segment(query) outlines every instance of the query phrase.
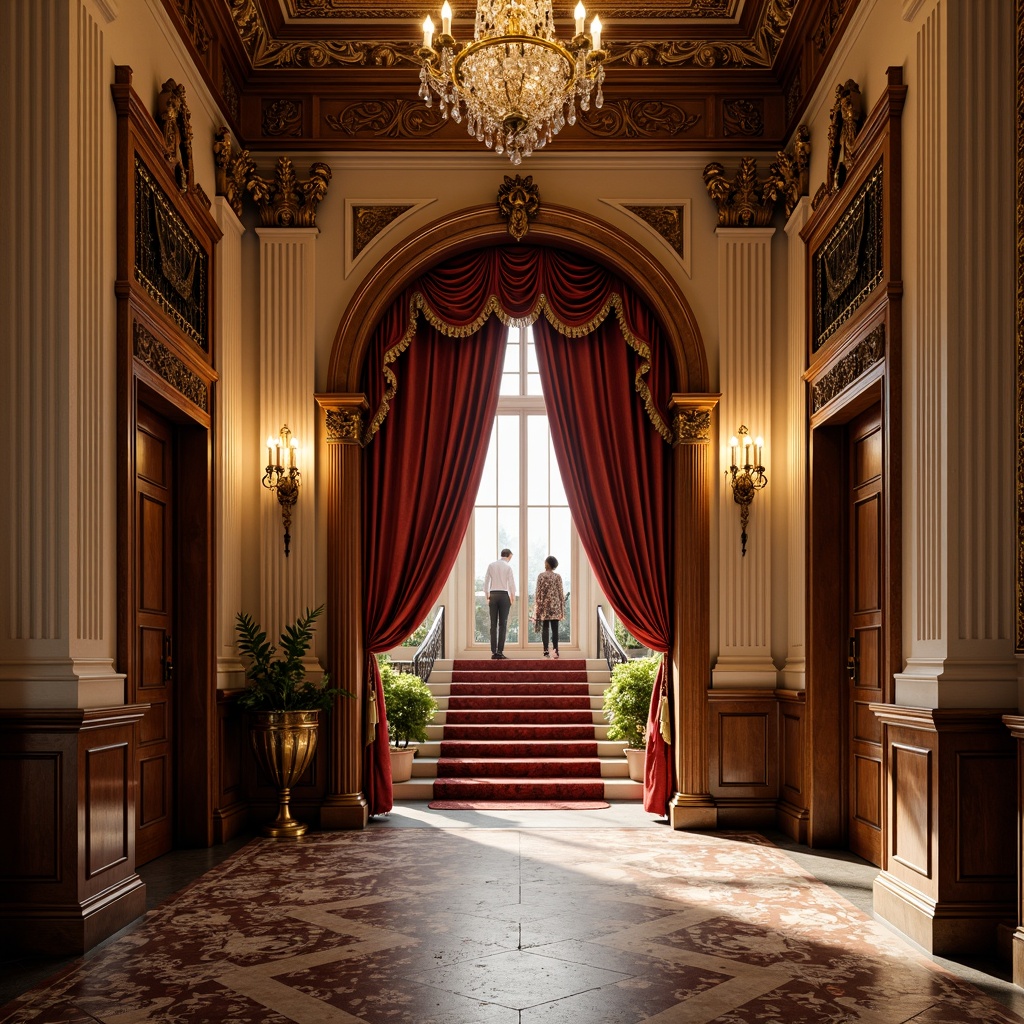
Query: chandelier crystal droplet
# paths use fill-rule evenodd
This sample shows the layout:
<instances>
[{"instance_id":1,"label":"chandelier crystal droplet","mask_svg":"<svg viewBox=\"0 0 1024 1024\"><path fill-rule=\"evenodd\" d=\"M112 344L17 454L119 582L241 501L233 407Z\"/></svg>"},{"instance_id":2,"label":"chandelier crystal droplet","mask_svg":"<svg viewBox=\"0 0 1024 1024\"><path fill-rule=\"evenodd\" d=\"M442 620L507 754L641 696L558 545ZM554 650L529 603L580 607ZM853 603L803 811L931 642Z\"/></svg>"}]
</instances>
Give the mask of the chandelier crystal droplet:
<instances>
[{"instance_id":1,"label":"chandelier crystal droplet","mask_svg":"<svg viewBox=\"0 0 1024 1024\"><path fill-rule=\"evenodd\" d=\"M582 1L575 6L575 37L565 46L556 40L551 0L478 0L473 43L462 45L451 34L452 11L447 0L441 9L442 31L434 41L434 24L428 15L423 24L423 44L417 53L421 62L419 95L429 107L436 96L442 118L460 123L465 115L468 133L499 154L507 153L514 166L545 145L567 124L576 124L576 102L584 112L590 109L592 93L595 108L602 108L605 52L601 48L601 21L594 17L589 35L583 31L585 12Z\"/></svg>"}]
</instances>

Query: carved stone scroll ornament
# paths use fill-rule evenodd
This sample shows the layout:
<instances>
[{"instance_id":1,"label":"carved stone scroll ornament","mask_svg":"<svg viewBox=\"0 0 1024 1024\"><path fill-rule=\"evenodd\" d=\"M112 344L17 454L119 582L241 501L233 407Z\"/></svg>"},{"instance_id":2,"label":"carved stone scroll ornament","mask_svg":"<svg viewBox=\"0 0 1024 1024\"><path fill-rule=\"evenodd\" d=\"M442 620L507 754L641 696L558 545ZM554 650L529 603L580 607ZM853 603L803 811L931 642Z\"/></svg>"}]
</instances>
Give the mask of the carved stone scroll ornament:
<instances>
[{"instance_id":1,"label":"carved stone scroll ornament","mask_svg":"<svg viewBox=\"0 0 1024 1024\"><path fill-rule=\"evenodd\" d=\"M769 170L769 179L765 186L775 200L783 202L786 217L789 218L801 197L808 195L810 154L811 150L809 129L807 125L799 125L791 152L779 151L777 160Z\"/></svg>"},{"instance_id":2,"label":"carved stone scroll ornament","mask_svg":"<svg viewBox=\"0 0 1024 1024\"><path fill-rule=\"evenodd\" d=\"M519 175L512 177L505 174L503 183L499 188L497 199L498 207L501 216L508 221L508 232L517 241L521 241L528 231L528 221L536 217L540 209L539 187L533 182L533 178L529 175L523 178Z\"/></svg>"},{"instance_id":3,"label":"carved stone scroll ornament","mask_svg":"<svg viewBox=\"0 0 1024 1024\"><path fill-rule=\"evenodd\" d=\"M213 147L216 171L216 188L217 194L225 197L235 214L240 217L242 212L243 200L248 179L256 167L247 149L234 155L232 141L228 128L224 125L217 130Z\"/></svg>"},{"instance_id":4,"label":"carved stone scroll ornament","mask_svg":"<svg viewBox=\"0 0 1024 1024\"><path fill-rule=\"evenodd\" d=\"M364 424L362 416L358 412L329 409L326 412L327 438L327 444L362 444Z\"/></svg>"},{"instance_id":5,"label":"carved stone scroll ornament","mask_svg":"<svg viewBox=\"0 0 1024 1024\"><path fill-rule=\"evenodd\" d=\"M163 133L163 152L180 191L186 192L193 186L194 174L192 155L192 131L189 111L185 96L185 87L171 78L164 83L158 98L156 119Z\"/></svg>"},{"instance_id":6,"label":"carved stone scroll ornament","mask_svg":"<svg viewBox=\"0 0 1024 1024\"><path fill-rule=\"evenodd\" d=\"M273 227L314 227L318 204L325 196L332 174L330 167L326 163L316 162L310 166L310 177L304 181L296 177L291 160L283 156L277 162L275 178L271 180L265 179L251 172L245 186L259 208L261 225Z\"/></svg>"},{"instance_id":7,"label":"carved stone scroll ornament","mask_svg":"<svg viewBox=\"0 0 1024 1024\"><path fill-rule=\"evenodd\" d=\"M772 189L772 178L758 179L755 159L748 157L741 160L739 171L734 179L727 178L722 164L715 162L706 165L703 176L709 195L719 208L718 225L724 227L763 227L770 226L775 207L775 196Z\"/></svg>"}]
</instances>

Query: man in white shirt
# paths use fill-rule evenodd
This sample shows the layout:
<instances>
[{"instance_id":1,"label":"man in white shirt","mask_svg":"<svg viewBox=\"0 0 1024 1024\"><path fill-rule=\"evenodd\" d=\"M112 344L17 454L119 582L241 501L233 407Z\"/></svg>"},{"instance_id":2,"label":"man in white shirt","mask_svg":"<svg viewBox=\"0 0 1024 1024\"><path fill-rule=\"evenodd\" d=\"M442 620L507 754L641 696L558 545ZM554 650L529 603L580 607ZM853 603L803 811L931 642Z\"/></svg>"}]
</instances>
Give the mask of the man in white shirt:
<instances>
[{"instance_id":1,"label":"man in white shirt","mask_svg":"<svg viewBox=\"0 0 1024 1024\"><path fill-rule=\"evenodd\" d=\"M501 551L501 557L489 565L486 571L483 583L484 596L488 603L490 618L490 642L492 653L492 659L506 659L503 650L507 627L508 615L516 596L515 575L510 565L512 551L506 548Z\"/></svg>"}]
</instances>

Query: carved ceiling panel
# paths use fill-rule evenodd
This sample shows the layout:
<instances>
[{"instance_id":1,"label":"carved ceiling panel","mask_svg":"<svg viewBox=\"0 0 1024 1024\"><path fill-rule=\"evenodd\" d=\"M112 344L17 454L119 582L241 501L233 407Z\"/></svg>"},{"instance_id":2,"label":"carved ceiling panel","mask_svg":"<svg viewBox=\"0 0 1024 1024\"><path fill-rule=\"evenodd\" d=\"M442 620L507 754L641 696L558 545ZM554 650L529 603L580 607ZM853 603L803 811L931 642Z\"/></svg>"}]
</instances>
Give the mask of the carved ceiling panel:
<instances>
[{"instance_id":1,"label":"carved ceiling panel","mask_svg":"<svg viewBox=\"0 0 1024 1024\"><path fill-rule=\"evenodd\" d=\"M162 0L245 148L279 149L283 140L293 149L391 150L419 148L429 138L432 150L479 149L463 127L446 122L417 99L421 21L426 12L435 14L441 0L392 0L383 6L363 0ZM641 140L664 149L775 148L786 144L829 53L860 0L647 0L632 5L621 0L591 0L587 9L602 16L607 57L606 104L560 134L559 150L629 148ZM469 0L456 0L453 35L464 40L471 32L474 7ZM555 10L562 36L572 35L571 0L557 0Z\"/></svg>"}]
</instances>

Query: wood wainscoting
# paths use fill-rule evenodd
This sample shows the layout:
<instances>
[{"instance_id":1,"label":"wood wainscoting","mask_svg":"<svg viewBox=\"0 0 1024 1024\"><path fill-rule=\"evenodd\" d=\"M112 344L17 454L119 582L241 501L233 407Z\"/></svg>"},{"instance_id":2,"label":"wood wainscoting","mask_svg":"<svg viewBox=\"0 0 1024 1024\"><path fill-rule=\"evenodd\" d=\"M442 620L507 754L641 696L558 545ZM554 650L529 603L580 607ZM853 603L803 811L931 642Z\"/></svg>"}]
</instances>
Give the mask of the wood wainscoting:
<instances>
[{"instance_id":1,"label":"wood wainscoting","mask_svg":"<svg viewBox=\"0 0 1024 1024\"><path fill-rule=\"evenodd\" d=\"M239 691L218 690L217 695L217 763L214 798L214 843L223 843L243 832L249 824L249 806L245 795L244 766L251 757L245 718L233 698Z\"/></svg>"},{"instance_id":2,"label":"wood wainscoting","mask_svg":"<svg viewBox=\"0 0 1024 1024\"><path fill-rule=\"evenodd\" d=\"M136 871L134 747L136 728L146 709L142 705L100 709L5 710L0 717L0 789L9 799L9 832L17 841L0 844L0 935L19 949L56 954L80 954L145 912L146 888Z\"/></svg>"},{"instance_id":3,"label":"wood wainscoting","mask_svg":"<svg viewBox=\"0 0 1024 1024\"><path fill-rule=\"evenodd\" d=\"M999 711L970 709L929 709L877 704L871 707L882 723L887 783L888 825L883 869L874 883L874 912L932 953L941 955L995 948L1000 925L1016 921L1017 797L1012 781L1016 776L1016 750Z\"/></svg>"}]
</instances>

